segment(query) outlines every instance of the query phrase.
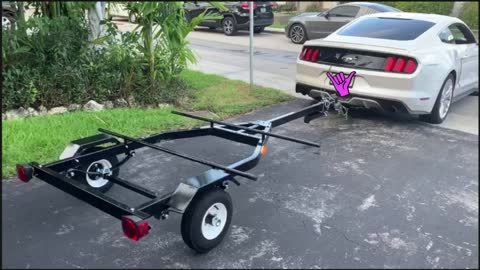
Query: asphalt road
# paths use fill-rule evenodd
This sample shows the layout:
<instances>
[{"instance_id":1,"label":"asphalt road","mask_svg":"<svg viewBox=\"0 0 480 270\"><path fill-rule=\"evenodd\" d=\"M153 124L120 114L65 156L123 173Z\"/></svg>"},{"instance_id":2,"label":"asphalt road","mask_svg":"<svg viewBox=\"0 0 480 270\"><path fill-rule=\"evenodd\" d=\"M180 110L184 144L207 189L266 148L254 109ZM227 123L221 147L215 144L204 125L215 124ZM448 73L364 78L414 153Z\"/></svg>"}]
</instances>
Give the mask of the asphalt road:
<instances>
[{"instance_id":1,"label":"asphalt road","mask_svg":"<svg viewBox=\"0 0 480 270\"><path fill-rule=\"evenodd\" d=\"M122 235L120 222L80 201L38 180L25 184L19 181L2 181L2 268L295 268L478 268L478 136L452 130L418 124L411 121L376 115L362 111L353 111L348 120L335 115L315 120L309 126L300 119L275 129L277 133L319 142L322 148L314 148L270 138L268 153L250 173L260 176L258 182L241 179L241 187L232 186L229 191L233 198L234 210L231 231L219 247L205 255L194 254L182 241L180 234L180 216L174 214L166 221L151 220L151 233L139 242L128 240ZM204 167L150 150L141 151L122 168L121 176L159 191L166 191L180 180L200 172ZM185 152L194 153L224 164L249 155L249 149L215 138L183 140L165 145ZM298 99L292 102L269 107L240 117L234 121L263 120L307 106L311 101ZM109 194L126 202L139 199L127 195L120 187L114 186Z\"/></svg>"}]
</instances>

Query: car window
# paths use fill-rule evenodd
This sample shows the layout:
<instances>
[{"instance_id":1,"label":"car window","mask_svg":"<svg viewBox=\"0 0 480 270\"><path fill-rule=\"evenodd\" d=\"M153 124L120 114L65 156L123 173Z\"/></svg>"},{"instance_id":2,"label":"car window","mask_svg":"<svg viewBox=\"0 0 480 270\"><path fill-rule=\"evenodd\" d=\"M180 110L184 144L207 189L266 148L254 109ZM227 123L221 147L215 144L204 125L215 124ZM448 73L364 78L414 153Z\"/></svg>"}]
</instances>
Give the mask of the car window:
<instances>
[{"instance_id":1,"label":"car window","mask_svg":"<svg viewBox=\"0 0 480 270\"><path fill-rule=\"evenodd\" d=\"M338 35L384 39L405 41L408 40L414 40L434 25L434 23L426 21L414 19L405 19L382 17L369 17L367 18L363 18L352 23L353 24L348 25L337 33Z\"/></svg>"},{"instance_id":2,"label":"car window","mask_svg":"<svg viewBox=\"0 0 480 270\"><path fill-rule=\"evenodd\" d=\"M453 43L456 44L463 44L476 43L476 41L473 35L469 29L464 25L459 23L456 23L449 26L448 29L452 34L453 38Z\"/></svg>"},{"instance_id":3,"label":"car window","mask_svg":"<svg viewBox=\"0 0 480 270\"><path fill-rule=\"evenodd\" d=\"M328 12L329 16L334 17L355 17L359 10L359 7L351 6L340 6L342 7L337 7Z\"/></svg>"},{"instance_id":4,"label":"car window","mask_svg":"<svg viewBox=\"0 0 480 270\"><path fill-rule=\"evenodd\" d=\"M442 42L450 44L455 44L455 40L453 34L450 30L451 29L447 28L445 29L439 33L439 37Z\"/></svg>"}]
</instances>

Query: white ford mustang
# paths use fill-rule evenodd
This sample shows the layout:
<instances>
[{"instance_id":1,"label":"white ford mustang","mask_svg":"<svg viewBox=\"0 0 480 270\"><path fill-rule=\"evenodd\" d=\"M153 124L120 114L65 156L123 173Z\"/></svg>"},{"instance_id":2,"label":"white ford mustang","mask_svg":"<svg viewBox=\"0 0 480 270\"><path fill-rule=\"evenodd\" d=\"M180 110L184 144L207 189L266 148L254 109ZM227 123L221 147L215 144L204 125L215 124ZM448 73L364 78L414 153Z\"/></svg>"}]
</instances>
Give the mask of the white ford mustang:
<instances>
[{"instance_id":1,"label":"white ford mustang","mask_svg":"<svg viewBox=\"0 0 480 270\"><path fill-rule=\"evenodd\" d=\"M326 72L333 77L342 72L346 78L351 72L356 71L350 83L349 95L338 98L345 105L374 108L389 112L396 112L420 115L420 118L433 123L441 123L447 116L451 103L473 92L478 92L478 44L471 30L459 19L452 17L439 15L401 12L389 12L372 14L358 18L323 39L312 40L305 43L297 61L296 92L319 99L326 94L337 93Z\"/></svg>"}]
</instances>

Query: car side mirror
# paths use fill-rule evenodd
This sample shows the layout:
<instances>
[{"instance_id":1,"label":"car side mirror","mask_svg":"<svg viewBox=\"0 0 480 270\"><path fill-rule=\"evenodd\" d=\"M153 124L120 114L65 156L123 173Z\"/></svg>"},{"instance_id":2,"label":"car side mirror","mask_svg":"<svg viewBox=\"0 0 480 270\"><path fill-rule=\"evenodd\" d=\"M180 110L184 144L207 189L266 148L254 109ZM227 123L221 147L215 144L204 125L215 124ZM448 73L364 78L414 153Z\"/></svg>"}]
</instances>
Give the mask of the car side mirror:
<instances>
[{"instance_id":1,"label":"car side mirror","mask_svg":"<svg viewBox=\"0 0 480 270\"><path fill-rule=\"evenodd\" d=\"M324 15L324 16L327 20L330 16L328 12L325 12Z\"/></svg>"}]
</instances>

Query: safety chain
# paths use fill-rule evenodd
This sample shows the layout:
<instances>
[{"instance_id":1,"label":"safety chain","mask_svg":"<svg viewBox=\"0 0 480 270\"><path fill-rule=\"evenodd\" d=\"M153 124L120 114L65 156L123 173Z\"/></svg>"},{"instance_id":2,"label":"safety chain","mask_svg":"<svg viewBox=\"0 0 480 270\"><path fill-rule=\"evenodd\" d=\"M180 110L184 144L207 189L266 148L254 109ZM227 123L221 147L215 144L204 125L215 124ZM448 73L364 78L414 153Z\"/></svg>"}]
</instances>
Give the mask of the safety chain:
<instances>
[{"instance_id":1,"label":"safety chain","mask_svg":"<svg viewBox=\"0 0 480 270\"><path fill-rule=\"evenodd\" d=\"M348 108L343 105L338 99L339 98L335 95L337 94L322 93L321 95L323 104L324 104L323 108L319 111L322 113L326 116L328 116L328 112L332 106L335 111L339 114L345 116L345 119L348 120Z\"/></svg>"}]
</instances>

